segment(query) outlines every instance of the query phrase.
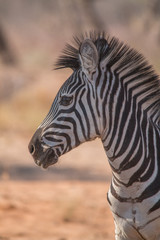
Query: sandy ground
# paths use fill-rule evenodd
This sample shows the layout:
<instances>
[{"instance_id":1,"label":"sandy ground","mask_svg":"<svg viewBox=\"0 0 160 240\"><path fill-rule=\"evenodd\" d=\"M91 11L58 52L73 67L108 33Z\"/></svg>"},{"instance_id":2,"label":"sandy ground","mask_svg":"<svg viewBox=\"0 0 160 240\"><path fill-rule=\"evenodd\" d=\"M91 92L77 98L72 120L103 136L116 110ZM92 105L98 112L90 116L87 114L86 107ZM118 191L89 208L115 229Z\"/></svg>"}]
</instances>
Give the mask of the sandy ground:
<instances>
[{"instance_id":1,"label":"sandy ground","mask_svg":"<svg viewBox=\"0 0 160 240\"><path fill-rule=\"evenodd\" d=\"M67 154L61 157L56 165L51 167L45 171L36 166L28 151L27 147L30 137L18 137L13 133L7 134L1 134L0 141L0 225L0 240L77 240L104 240L114 239L114 227L113 220L106 198L107 193L111 176L110 170L104 150L99 140L84 144Z\"/></svg>"},{"instance_id":2,"label":"sandy ground","mask_svg":"<svg viewBox=\"0 0 160 240\"><path fill-rule=\"evenodd\" d=\"M109 184L102 182L91 182L65 181L53 182L35 181L31 182L19 181L9 181L0 181L0 240L48 240L52 239L61 240L79 240L83 239L85 240L106 239L104 240L114 239L114 226L113 221L106 198L106 194Z\"/></svg>"}]
</instances>

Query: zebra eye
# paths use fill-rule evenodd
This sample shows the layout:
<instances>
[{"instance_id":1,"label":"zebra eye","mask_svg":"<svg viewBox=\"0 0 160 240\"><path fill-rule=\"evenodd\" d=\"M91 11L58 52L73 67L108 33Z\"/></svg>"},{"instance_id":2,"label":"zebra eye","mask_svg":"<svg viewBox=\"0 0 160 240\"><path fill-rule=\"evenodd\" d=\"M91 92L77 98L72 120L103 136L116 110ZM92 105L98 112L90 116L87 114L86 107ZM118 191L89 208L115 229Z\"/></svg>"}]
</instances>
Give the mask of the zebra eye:
<instances>
[{"instance_id":1,"label":"zebra eye","mask_svg":"<svg viewBox=\"0 0 160 240\"><path fill-rule=\"evenodd\" d=\"M59 103L61 104L59 105L67 106L71 104L73 100L73 96L62 96Z\"/></svg>"}]
</instances>

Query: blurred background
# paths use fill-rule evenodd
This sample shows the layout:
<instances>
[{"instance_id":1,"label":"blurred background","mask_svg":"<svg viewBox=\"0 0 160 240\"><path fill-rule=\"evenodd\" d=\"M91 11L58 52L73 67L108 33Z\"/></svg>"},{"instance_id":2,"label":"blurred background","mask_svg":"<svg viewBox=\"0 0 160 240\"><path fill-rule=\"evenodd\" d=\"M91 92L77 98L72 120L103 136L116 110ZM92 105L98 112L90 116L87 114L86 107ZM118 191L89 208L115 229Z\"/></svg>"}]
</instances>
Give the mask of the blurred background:
<instances>
[{"instance_id":1,"label":"blurred background","mask_svg":"<svg viewBox=\"0 0 160 240\"><path fill-rule=\"evenodd\" d=\"M35 165L27 149L28 143L31 137L48 112L58 90L71 73L71 69L65 70L53 71L54 63L67 42L71 43L73 35L90 30L104 30L110 35L117 37L142 53L159 73L160 69L160 1L156 0L66 0L0 0L0 186L0 240L5 239L53 239L92 239L113 239L114 233L113 221L107 205L106 196L111 174L103 148L99 140L84 144L66 155L61 157L57 165L45 171ZM11 226L9 230L7 225Z\"/></svg>"}]
</instances>

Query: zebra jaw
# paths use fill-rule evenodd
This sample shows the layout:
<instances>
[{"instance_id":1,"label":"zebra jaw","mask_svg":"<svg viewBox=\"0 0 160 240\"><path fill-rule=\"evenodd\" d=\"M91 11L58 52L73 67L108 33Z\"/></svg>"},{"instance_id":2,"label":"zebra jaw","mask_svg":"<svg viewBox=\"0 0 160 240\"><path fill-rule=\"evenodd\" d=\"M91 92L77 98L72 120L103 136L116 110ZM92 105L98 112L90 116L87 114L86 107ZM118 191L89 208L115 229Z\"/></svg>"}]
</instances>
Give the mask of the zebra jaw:
<instances>
[{"instance_id":1,"label":"zebra jaw","mask_svg":"<svg viewBox=\"0 0 160 240\"><path fill-rule=\"evenodd\" d=\"M39 159L35 159L35 163L39 166L40 166L45 169L46 169L50 166L55 164L56 162L57 164L58 158L59 157L55 155L57 154L55 154L53 149L49 148Z\"/></svg>"}]
</instances>

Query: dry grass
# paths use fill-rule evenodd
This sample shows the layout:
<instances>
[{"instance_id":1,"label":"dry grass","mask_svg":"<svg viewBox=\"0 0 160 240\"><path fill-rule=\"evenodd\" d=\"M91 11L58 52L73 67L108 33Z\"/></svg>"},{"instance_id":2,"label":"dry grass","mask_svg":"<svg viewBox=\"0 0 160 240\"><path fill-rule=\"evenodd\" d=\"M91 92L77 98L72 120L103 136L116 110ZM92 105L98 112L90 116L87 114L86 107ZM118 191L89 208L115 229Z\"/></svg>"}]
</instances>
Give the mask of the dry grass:
<instances>
[{"instance_id":1,"label":"dry grass","mask_svg":"<svg viewBox=\"0 0 160 240\"><path fill-rule=\"evenodd\" d=\"M0 205L0 220L1 224L0 233L0 239L15 240L21 239L22 240L30 240L37 239L42 240L59 239L81 240L79 239L95 240L97 239L102 240L113 239L114 231L113 220L106 199L106 193L108 188L108 184L100 183L92 183L88 182L84 183L74 182L64 182L54 183L34 182L30 183L22 182L1 182L0 185L1 190Z\"/></svg>"}]
</instances>

